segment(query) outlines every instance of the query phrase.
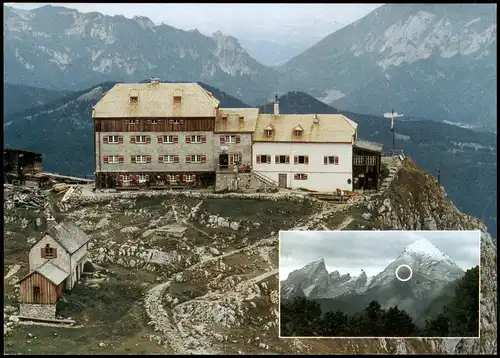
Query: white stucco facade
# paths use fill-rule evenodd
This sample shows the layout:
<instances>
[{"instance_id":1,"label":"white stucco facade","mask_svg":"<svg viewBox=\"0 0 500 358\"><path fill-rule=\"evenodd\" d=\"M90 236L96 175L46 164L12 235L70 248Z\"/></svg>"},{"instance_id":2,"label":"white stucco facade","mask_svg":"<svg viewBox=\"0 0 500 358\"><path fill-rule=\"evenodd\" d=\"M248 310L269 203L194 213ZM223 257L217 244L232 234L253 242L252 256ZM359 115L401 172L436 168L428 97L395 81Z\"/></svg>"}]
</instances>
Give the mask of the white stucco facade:
<instances>
[{"instance_id":1,"label":"white stucco facade","mask_svg":"<svg viewBox=\"0 0 500 358\"><path fill-rule=\"evenodd\" d=\"M67 272L70 272L70 256L62 246L49 235L45 235L29 250L29 270L30 272L34 270L43 265L47 261L51 261L55 265ZM42 258L41 248L45 248L48 243L52 247L57 249L57 257L52 259L48 259Z\"/></svg>"},{"instance_id":2,"label":"white stucco facade","mask_svg":"<svg viewBox=\"0 0 500 358\"><path fill-rule=\"evenodd\" d=\"M303 188L323 192L333 192L338 188L344 190L352 190L353 186L352 181L352 154L353 156L352 144L348 143L298 143L276 142L254 142L252 150L252 162L253 170L258 173L265 176L278 183L286 176L286 186L289 188ZM289 156L289 164L276 164L275 159L276 155ZM294 156L308 156L308 164L294 164ZM334 156L338 157L338 164L324 164L324 156ZM257 156L266 155L270 156L271 163L258 163ZM294 174L307 174L307 179L303 180L297 180Z\"/></svg>"}]
</instances>

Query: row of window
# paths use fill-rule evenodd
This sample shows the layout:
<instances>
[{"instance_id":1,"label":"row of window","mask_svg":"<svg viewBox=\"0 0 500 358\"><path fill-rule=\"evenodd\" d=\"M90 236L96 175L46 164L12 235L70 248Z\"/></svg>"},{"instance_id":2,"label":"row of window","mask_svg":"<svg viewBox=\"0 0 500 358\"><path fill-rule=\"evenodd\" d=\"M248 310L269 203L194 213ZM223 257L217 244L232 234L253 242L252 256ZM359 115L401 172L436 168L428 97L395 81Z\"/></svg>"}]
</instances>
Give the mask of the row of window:
<instances>
[{"instance_id":1,"label":"row of window","mask_svg":"<svg viewBox=\"0 0 500 358\"><path fill-rule=\"evenodd\" d=\"M196 182L196 175L192 174L186 174L182 175L176 174L169 174L164 176L158 176L155 181L159 182L164 181L171 184L187 182ZM125 175L119 175L119 181L124 185L132 183L137 183L142 184L150 181L150 174L133 174L131 175L127 174Z\"/></svg>"},{"instance_id":2,"label":"row of window","mask_svg":"<svg viewBox=\"0 0 500 358\"><path fill-rule=\"evenodd\" d=\"M376 156L364 156L356 155L353 157L353 161L354 165L376 165L377 161L377 160Z\"/></svg>"},{"instance_id":3,"label":"row of window","mask_svg":"<svg viewBox=\"0 0 500 358\"><path fill-rule=\"evenodd\" d=\"M152 162L152 155L130 155L130 163L141 164L146 164ZM185 163L196 164L206 163L206 155L194 154L196 155L185 155ZM169 164L179 163L179 155L158 155L158 163L162 163ZM124 155L107 155L103 157L103 162L109 164L117 164L124 163Z\"/></svg>"},{"instance_id":4,"label":"row of window","mask_svg":"<svg viewBox=\"0 0 500 358\"><path fill-rule=\"evenodd\" d=\"M162 135L157 137L157 142L160 144L174 144L179 142L179 135ZM202 144L206 143L206 135L186 135L185 138L185 143L190 144ZM130 143L141 144L151 144L151 136L147 135L135 135L130 137ZM240 143L240 135L220 135L220 144L233 143L237 144ZM103 137L103 143L108 144L123 144L123 136L115 135L108 135Z\"/></svg>"},{"instance_id":5,"label":"row of window","mask_svg":"<svg viewBox=\"0 0 500 358\"><path fill-rule=\"evenodd\" d=\"M290 164L290 155L275 155L274 164ZM271 155L256 155L256 164L272 164L271 159ZM309 155L294 155L294 164L309 164ZM324 165L339 165L339 156L324 156Z\"/></svg>"}]
</instances>

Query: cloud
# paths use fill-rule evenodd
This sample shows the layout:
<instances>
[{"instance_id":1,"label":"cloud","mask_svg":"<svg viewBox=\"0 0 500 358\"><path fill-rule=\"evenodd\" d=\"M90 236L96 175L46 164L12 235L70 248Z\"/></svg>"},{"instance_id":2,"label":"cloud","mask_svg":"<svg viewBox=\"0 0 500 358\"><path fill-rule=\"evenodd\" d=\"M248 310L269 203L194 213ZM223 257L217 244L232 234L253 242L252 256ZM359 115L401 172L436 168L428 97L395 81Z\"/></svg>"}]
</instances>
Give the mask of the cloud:
<instances>
[{"instance_id":1,"label":"cloud","mask_svg":"<svg viewBox=\"0 0 500 358\"><path fill-rule=\"evenodd\" d=\"M300 231L296 232L281 232L280 241L280 280L285 279L291 271L301 268L319 257L323 257L328 271L338 270L342 274L349 273L353 276L358 276L362 268L369 276L378 274L401 254L406 246L419 239L424 238L433 243L439 250L453 259L458 266L465 270L469 269L479 264L480 256L480 237L478 231L442 231L438 232L422 231L317 231Z\"/></svg>"}]
</instances>

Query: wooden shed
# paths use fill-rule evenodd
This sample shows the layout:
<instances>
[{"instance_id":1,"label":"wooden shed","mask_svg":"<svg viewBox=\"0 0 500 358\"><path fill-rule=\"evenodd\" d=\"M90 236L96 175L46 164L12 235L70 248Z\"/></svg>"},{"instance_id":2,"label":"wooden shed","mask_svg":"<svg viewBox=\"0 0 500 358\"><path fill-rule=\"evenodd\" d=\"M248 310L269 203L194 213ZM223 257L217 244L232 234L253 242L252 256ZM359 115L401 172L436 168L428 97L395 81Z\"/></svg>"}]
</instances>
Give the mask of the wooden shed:
<instances>
[{"instance_id":1,"label":"wooden shed","mask_svg":"<svg viewBox=\"0 0 500 358\"><path fill-rule=\"evenodd\" d=\"M381 160L383 145L378 143L357 139L353 147L353 177L354 181L353 185L353 189L378 189L381 170Z\"/></svg>"},{"instance_id":2,"label":"wooden shed","mask_svg":"<svg viewBox=\"0 0 500 358\"><path fill-rule=\"evenodd\" d=\"M48 261L38 268L32 271L20 280L20 304L54 305L62 296L66 280L69 276L69 274L49 261Z\"/></svg>"}]
</instances>

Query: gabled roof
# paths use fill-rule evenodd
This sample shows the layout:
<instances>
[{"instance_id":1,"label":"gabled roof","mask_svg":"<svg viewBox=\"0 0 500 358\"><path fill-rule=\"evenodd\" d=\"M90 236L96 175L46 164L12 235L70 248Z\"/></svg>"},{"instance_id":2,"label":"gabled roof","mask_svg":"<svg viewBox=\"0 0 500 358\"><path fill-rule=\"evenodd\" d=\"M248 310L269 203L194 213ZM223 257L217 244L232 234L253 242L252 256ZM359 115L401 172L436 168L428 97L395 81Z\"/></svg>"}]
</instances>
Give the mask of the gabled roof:
<instances>
[{"instance_id":1,"label":"gabled roof","mask_svg":"<svg viewBox=\"0 0 500 358\"><path fill-rule=\"evenodd\" d=\"M121 83L116 85L111 89L99 101L94 107L93 112L93 118L119 118L142 117L162 118L169 117L211 117L215 116L215 110L219 105L220 102L209 92L196 83ZM179 110L174 110L174 96L181 96L182 98ZM132 93L137 94L138 98L137 102L130 103L130 96Z\"/></svg>"},{"instance_id":2,"label":"gabled roof","mask_svg":"<svg viewBox=\"0 0 500 358\"><path fill-rule=\"evenodd\" d=\"M257 119L259 112L259 108L232 108L228 109L222 108L220 110L221 117L216 119L215 124L215 128L214 132L219 133L235 133L254 132ZM240 120L239 116L243 116L243 120ZM228 117L225 119L221 118L224 116Z\"/></svg>"},{"instance_id":3,"label":"gabled roof","mask_svg":"<svg viewBox=\"0 0 500 358\"><path fill-rule=\"evenodd\" d=\"M298 125L292 129L295 131L303 131L303 129L301 125L300 124Z\"/></svg>"},{"instance_id":4,"label":"gabled roof","mask_svg":"<svg viewBox=\"0 0 500 358\"><path fill-rule=\"evenodd\" d=\"M312 114L287 114L283 115L265 114L259 114L255 132L253 138L255 142L301 142L324 143L348 143L352 142L353 136L356 132L357 124L343 115L339 114L320 114L316 115ZM275 134L271 137L266 137L264 132L268 125L272 126ZM298 137L294 135L294 129L299 125L303 130L302 135Z\"/></svg>"},{"instance_id":5,"label":"gabled roof","mask_svg":"<svg viewBox=\"0 0 500 358\"><path fill-rule=\"evenodd\" d=\"M89 241L90 241L90 237L77 226L77 225L70 221L65 221L60 223L53 226L47 230L43 236L48 235L50 236L57 242L70 254L74 253Z\"/></svg>"},{"instance_id":6,"label":"gabled roof","mask_svg":"<svg viewBox=\"0 0 500 358\"><path fill-rule=\"evenodd\" d=\"M378 143L360 139L357 139L354 144L354 148L355 147L366 150L376 152L382 152L383 148L383 144Z\"/></svg>"},{"instance_id":7,"label":"gabled roof","mask_svg":"<svg viewBox=\"0 0 500 358\"><path fill-rule=\"evenodd\" d=\"M57 266L50 261L46 261L44 264L29 273L17 282L18 283L23 281L34 273L36 272L40 274L57 286L66 279L70 274L65 271Z\"/></svg>"}]
</instances>

